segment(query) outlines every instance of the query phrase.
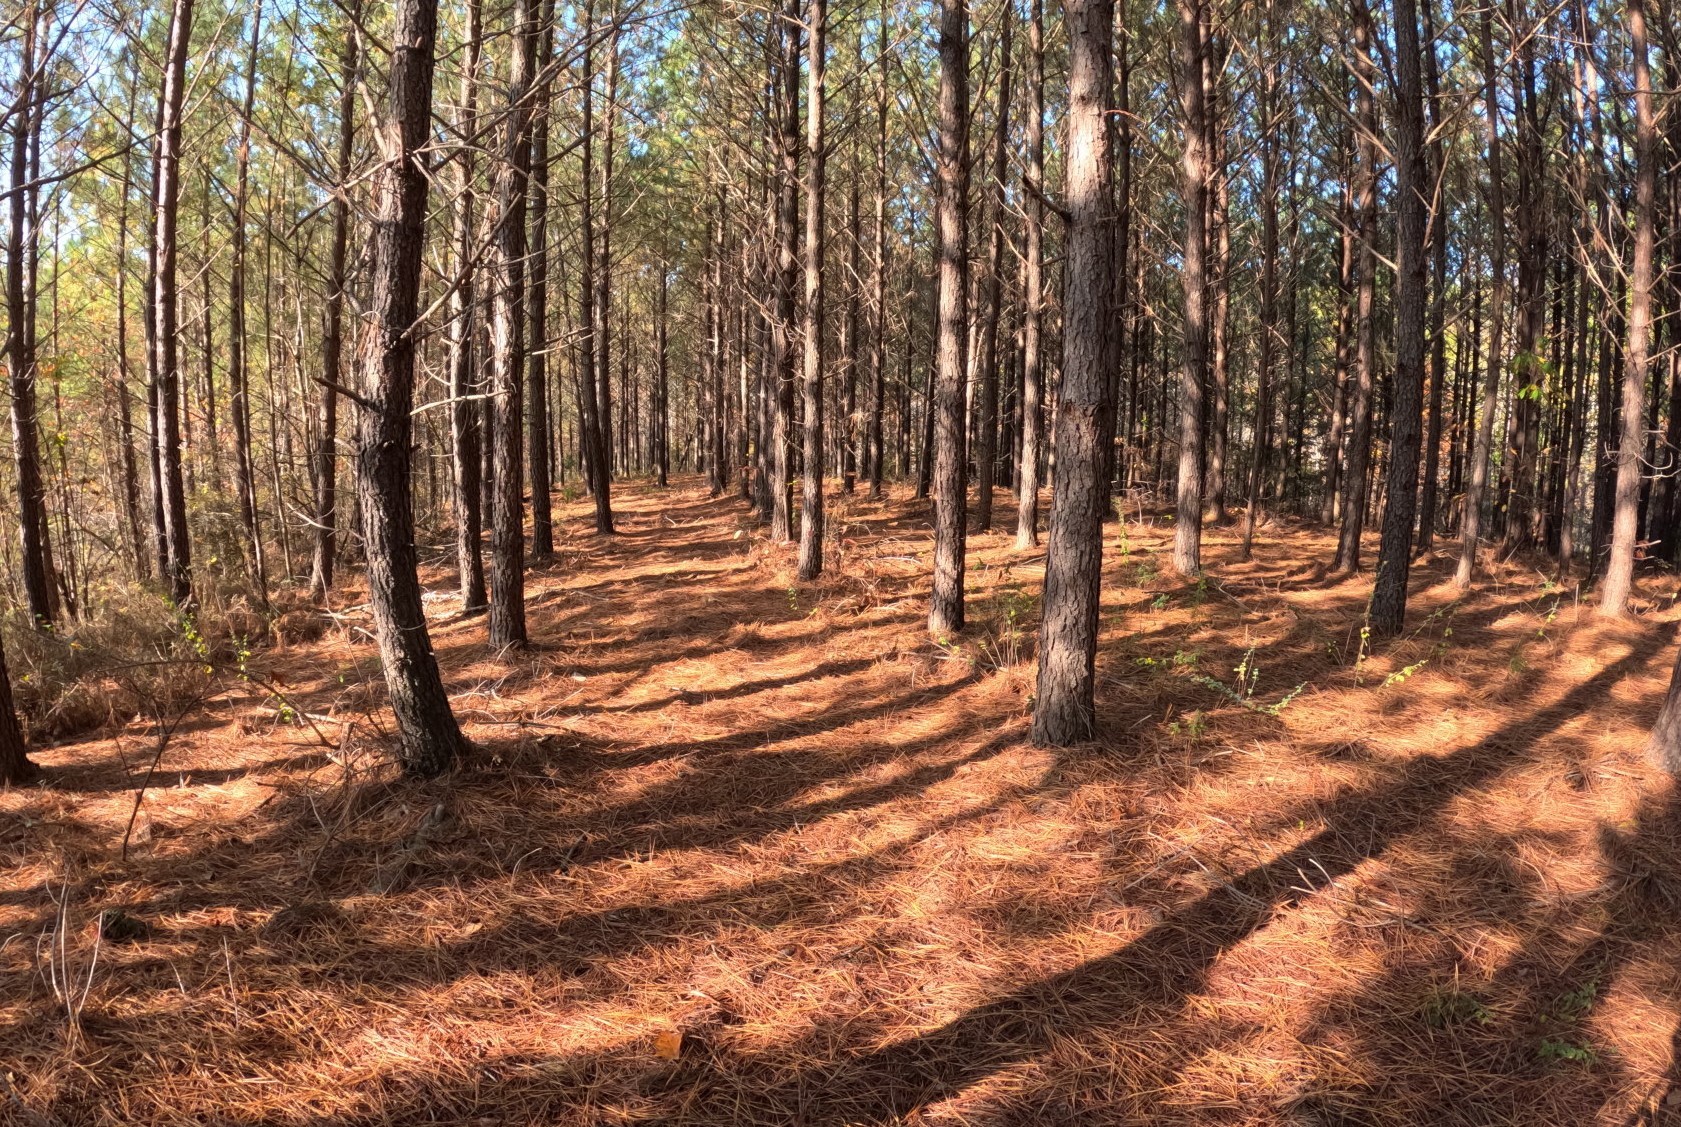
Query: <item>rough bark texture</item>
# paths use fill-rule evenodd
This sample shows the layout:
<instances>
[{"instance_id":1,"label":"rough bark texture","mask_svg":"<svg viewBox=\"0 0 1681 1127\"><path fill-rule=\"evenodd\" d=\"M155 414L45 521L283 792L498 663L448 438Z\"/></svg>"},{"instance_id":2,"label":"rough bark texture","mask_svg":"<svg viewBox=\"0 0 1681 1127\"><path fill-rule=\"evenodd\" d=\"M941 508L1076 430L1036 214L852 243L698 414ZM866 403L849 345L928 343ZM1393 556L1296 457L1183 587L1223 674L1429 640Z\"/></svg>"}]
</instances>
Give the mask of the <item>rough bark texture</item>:
<instances>
[{"instance_id":1,"label":"rough bark texture","mask_svg":"<svg viewBox=\"0 0 1681 1127\"><path fill-rule=\"evenodd\" d=\"M1007 204L1005 187L1009 169L1007 148L1012 67L1013 7L1007 2L1001 10L1000 57L989 211L987 224L988 250L980 338L980 379L977 394L976 445L976 530L989 531L992 525L993 494L996 475L999 388L999 327L1002 303L1002 273L1004 266L1004 220Z\"/></svg>"},{"instance_id":2,"label":"rough bark texture","mask_svg":"<svg viewBox=\"0 0 1681 1127\"><path fill-rule=\"evenodd\" d=\"M429 638L418 579L411 496L411 439L416 347L413 329L417 314L428 182L420 153L429 138L437 13L436 0L401 0L396 4L389 83L389 117L377 137L382 163L376 176L377 214L373 227L371 302L361 344L364 404L359 414L357 465L371 607L399 742L398 755L408 773L425 776L445 772L469 749L453 715Z\"/></svg>"},{"instance_id":3,"label":"rough bark texture","mask_svg":"<svg viewBox=\"0 0 1681 1127\"><path fill-rule=\"evenodd\" d=\"M778 76L778 130L775 151L777 170L774 224L775 262L771 373L774 408L771 458L771 538L781 542L790 541L793 531L792 475L793 471L794 384L797 254L800 34L800 0L787 0L781 19L781 55Z\"/></svg>"},{"instance_id":4,"label":"rough bark texture","mask_svg":"<svg viewBox=\"0 0 1681 1127\"><path fill-rule=\"evenodd\" d=\"M1374 311L1376 289L1377 189L1377 111L1373 85L1376 80L1371 13L1363 0L1358 1L1354 10L1354 65L1357 70L1357 187L1355 204L1357 257L1354 329L1356 338L1355 363L1349 400L1348 443L1339 540L1332 571L1344 575L1358 570L1367 503L1376 361Z\"/></svg>"},{"instance_id":5,"label":"rough bark texture","mask_svg":"<svg viewBox=\"0 0 1681 1127\"><path fill-rule=\"evenodd\" d=\"M1373 638L1384 639L1400 634L1404 623L1417 496L1424 370L1426 193L1423 157L1424 138L1420 46L1416 0L1395 0L1396 139L1397 275L1395 294L1395 365L1385 509L1375 584L1368 617Z\"/></svg>"},{"instance_id":6,"label":"rough bark texture","mask_svg":"<svg viewBox=\"0 0 1681 1127\"><path fill-rule=\"evenodd\" d=\"M824 506L823 501L824 443L823 359L825 311L824 227L826 162L824 144L826 26L827 12L825 0L811 0L807 7L808 55L806 150L808 154L805 211L805 245L803 354L804 462L801 475L803 488L799 552L797 574L801 581L813 581L823 569Z\"/></svg>"},{"instance_id":7,"label":"rough bark texture","mask_svg":"<svg viewBox=\"0 0 1681 1127\"><path fill-rule=\"evenodd\" d=\"M1043 424L1042 324L1043 312L1043 240L1044 204L1041 195L1044 171L1044 65L1042 0L1033 0L1029 24L1028 97L1028 173L1034 188L1026 202L1024 233L1023 354L1021 452L1017 478L1018 513L1016 547L1025 551L1038 543L1038 502Z\"/></svg>"},{"instance_id":8,"label":"rough bark texture","mask_svg":"<svg viewBox=\"0 0 1681 1127\"><path fill-rule=\"evenodd\" d=\"M10 386L13 453L19 498L19 526L22 584L31 620L37 627L49 627L57 615L48 558L49 529L39 449L39 428L33 335L28 326L34 311L26 261L35 243L29 199L31 137L34 129L34 78L38 13L33 5L25 15L19 64L21 76L13 115L6 278L8 320L6 350Z\"/></svg>"},{"instance_id":9,"label":"rough bark texture","mask_svg":"<svg viewBox=\"0 0 1681 1127\"><path fill-rule=\"evenodd\" d=\"M1095 721L1094 680L1102 557L1102 521L1107 499L1104 478L1106 436L1110 431L1110 327L1114 291L1110 131L1105 121L1110 91L1113 0L1069 0L1065 8L1070 44L1065 196L1070 218L1067 246L1063 371L1054 442L1058 477L1050 517L1036 696L1031 736L1041 746L1064 746L1091 737Z\"/></svg>"},{"instance_id":10,"label":"rough bark texture","mask_svg":"<svg viewBox=\"0 0 1681 1127\"><path fill-rule=\"evenodd\" d=\"M1182 161L1182 190L1186 224L1183 258L1184 322L1184 356L1180 413L1180 443L1172 569L1187 577L1199 573L1203 498L1202 493L1203 404L1207 375L1208 329L1206 295L1208 161L1206 156L1204 91L1201 79L1204 52L1202 0L1179 0L1181 97L1185 116Z\"/></svg>"},{"instance_id":11,"label":"rough bark texture","mask_svg":"<svg viewBox=\"0 0 1681 1127\"><path fill-rule=\"evenodd\" d=\"M230 276L229 382L240 515L250 578L260 603L267 605L267 578L251 447L250 404L246 353L245 286L246 241L251 133L261 39L262 3L254 4L245 75L245 91L238 142ZM331 492L324 509L319 500L323 484L330 490L335 484L329 423L336 427L336 392L326 388L323 404L323 433L317 437L317 513L315 575L312 587L320 598L331 583ZM336 385L340 341L344 259L342 223L348 223L348 202L341 195L334 208L332 276L323 343L324 379ZM345 87L341 94L341 136L339 146L341 184L347 177L354 82L354 38L351 34L343 78ZM321 542L324 536L327 556L323 564Z\"/></svg>"},{"instance_id":12,"label":"rough bark texture","mask_svg":"<svg viewBox=\"0 0 1681 1127\"><path fill-rule=\"evenodd\" d=\"M1636 113L1636 174L1633 261L1631 270L1621 411L1621 433L1617 452L1615 494L1611 547L1601 592L1599 613L1610 618L1623 616L1632 587L1634 558L1639 532L1639 506L1641 483L1641 453L1645 435L1645 395L1648 373L1654 269L1657 149L1644 0L1630 0L1628 15L1633 54Z\"/></svg>"},{"instance_id":13,"label":"rough bark texture","mask_svg":"<svg viewBox=\"0 0 1681 1127\"><path fill-rule=\"evenodd\" d=\"M937 638L963 630L966 529L966 438L964 384L967 372L967 232L969 107L968 56L968 10L966 0L941 0L939 35L940 81L939 87L937 348L932 406L935 430L932 481L935 542L933 588L928 629Z\"/></svg>"},{"instance_id":14,"label":"rough bark texture","mask_svg":"<svg viewBox=\"0 0 1681 1127\"><path fill-rule=\"evenodd\" d=\"M494 467L488 636L493 648L520 645L526 641L523 510L524 470L522 457L526 319L525 263L527 247L526 210L531 149L530 98L537 35L532 0L514 0L503 152L497 175L496 251L492 300L491 434Z\"/></svg>"},{"instance_id":15,"label":"rough bark texture","mask_svg":"<svg viewBox=\"0 0 1681 1127\"><path fill-rule=\"evenodd\" d=\"M0 785L14 785L30 782L38 776L40 770L29 760L21 727L16 714L10 682L3 649L0 649Z\"/></svg>"},{"instance_id":16,"label":"rough bark texture","mask_svg":"<svg viewBox=\"0 0 1681 1127\"><path fill-rule=\"evenodd\" d=\"M337 418L338 386L343 383L342 363L343 309L348 278L347 255L350 218L349 185L354 174L354 115L359 64L358 33L354 23L358 9L352 8L352 21L345 34L339 106L339 132L337 158L338 189L333 202L327 302L322 349L323 380L330 385L322 388L315 443L316 475L315 525L311 588L316 599L324 601L333 584L337 544Z\"/></svg>"},{"instance_id":17,"label":"rough bark texture","mask_svg":"<svg viewBox=\"0 0 1681 1127\"><path fill-rule=\"evenodd\" d=\"M1506 280L1504 195L1492 20L1487 8L1482 13L1482 48L1485 84L1489 177L1490 255L1491 273L1488 354L1469 476L1462 504L1460 556L1453 581L1460 591L1470 587L1481 533L1482 508L1488 480L1495 414L1497 409L1500 371L1503 363L1503 335Z\"/></svg>"},{"instance_id":18,"label":"rough bark texture","mask_svg":"<svg viewBox=\"0 0 1681 1127\"><path fill-rule=\"evenodd\" d=\"M530 127L530 180L529 205L530 237L529 293L526 314L527 327L526 458L530 490L532 535L531 554L536 561L547 561L554 553L551 492L553 475L550 460L550 420L548 406L548 254L549 160L548 139L552 82L548 72L554 44L554 0L546 0L542 8L535 68L543 76L536 90Z\"/></svg>"}]
</instances>

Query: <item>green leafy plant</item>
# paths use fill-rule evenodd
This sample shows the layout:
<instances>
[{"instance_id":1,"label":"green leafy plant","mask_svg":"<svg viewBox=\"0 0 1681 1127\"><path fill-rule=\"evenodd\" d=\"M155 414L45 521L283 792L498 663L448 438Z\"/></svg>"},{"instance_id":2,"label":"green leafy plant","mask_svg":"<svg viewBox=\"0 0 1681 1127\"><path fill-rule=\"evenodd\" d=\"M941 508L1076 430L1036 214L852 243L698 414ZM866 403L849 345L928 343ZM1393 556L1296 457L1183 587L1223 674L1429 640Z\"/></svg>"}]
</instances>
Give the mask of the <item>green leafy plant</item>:
<instances>
[{"instance_id":1,"label":"green leafy plant","mask_svg":"<svg viewBox=\"0 0 1681 1127\"><path fill-rule=\"evenodd\" d=\"M1241 661L1233 670L1237 678L1235 687L1209 675L1199 673L1193 675L1193 680L1215 691L1232 702L1250 711L1276 717L1307 688L1307 682L1300 683L1276 701L1268 703L1257 700L1255 696L1261 670L1255 659L1255 646L1250 646Z\"/></svg>"}]
</instances>

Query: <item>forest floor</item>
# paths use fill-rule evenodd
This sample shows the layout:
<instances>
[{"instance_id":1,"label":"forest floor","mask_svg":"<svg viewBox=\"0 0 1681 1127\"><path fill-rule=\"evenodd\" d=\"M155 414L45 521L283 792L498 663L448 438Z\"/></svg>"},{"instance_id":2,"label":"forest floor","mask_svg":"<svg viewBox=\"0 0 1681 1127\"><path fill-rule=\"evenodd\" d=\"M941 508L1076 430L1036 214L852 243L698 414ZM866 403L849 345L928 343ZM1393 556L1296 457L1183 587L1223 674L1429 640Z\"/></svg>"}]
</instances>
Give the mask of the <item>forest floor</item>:
<instances>
[{"instance_id":1,"label":"forest floor","mask_svg":"<svg viewBox=\"0 0 1681 1127\"><path fill-rule=\"evenodd\" d=\"M1042 553L1017 553L1006 531L971 536L968 632L938 645L924 631L931 547L925 504L834 499L828 579L795 585L791 550L767 543L734 499L711 499L692 481L617 489L622 536L591 537L583 503L560 506L561 555L529 574L530 649L488 653L482 619L461 617L446 567L426 571L435 640L458 713L482 754L455 776L422 785L397 779L386 762L380 674L354 590L321 640L264 650L169 717L140 717L36 751L47 785L0 792L0 1122L26 1124L1523 1124L1681 1124L1681 802L1639 757L1674 657L1674 582L1648 580L1637 620L1605 624L1569 589L1511 563L1456 600L1447 553L1419 565L1408 637L1365 653L1360 626L1370 578L1328 579L1329 535L1284 521L1262 527L1253 562L1239 562L1235 527L1208 530L1206 581L1188 585L1167 575L1164 517L1107 525L1098 741L1064 752L1025 743ZM163 748L131 829L138 786Z\"/></svg>"}]
</instances>

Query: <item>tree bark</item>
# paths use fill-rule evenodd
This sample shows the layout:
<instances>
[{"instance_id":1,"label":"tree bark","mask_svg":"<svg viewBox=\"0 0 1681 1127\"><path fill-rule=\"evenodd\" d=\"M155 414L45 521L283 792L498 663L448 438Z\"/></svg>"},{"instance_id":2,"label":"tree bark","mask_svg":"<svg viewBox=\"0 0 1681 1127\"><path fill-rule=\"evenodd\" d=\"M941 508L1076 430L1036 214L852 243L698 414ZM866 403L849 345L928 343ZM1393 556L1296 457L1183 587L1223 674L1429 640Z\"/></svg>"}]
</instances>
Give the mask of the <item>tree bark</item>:
<instances>
[{"instance_id":1,"label":"tree bark","mask_svg":"<svg viewBox=\"0 0 1681 1127\"><path fill-rule=\"evenodd\" d=\"M234 433L236 485L251 584L262 605L268 605L267 582L251 447L245 304L246 217L248 213L250 140L261 32L262 3L254 4L246 63L245 88L236 161L236 178L229 287L230 309L229 362L230 409ZM335 200L333 261L323 345L324 360L332 360L323 377L335 385L338 381L339 322L345 273L343 239L340 233L339 202ZM329 517L319 503L323 483L334 484L334 465L330 458L322 462L318 445L316 535L318 556L312 589L322 599L331 581L331 533L323 531ZM354 58L346 60L340 103L341 115L353 106ZM350 137L340 135L340 183L348 177ZM326 534L329 557L322 572L319 551L321 537ZM341 134L349 134L349 119L341 116ZM354 52L354 28L347 38L347 51ZM317 443L331 442L324 430ZM330 408L323 402L323 423ZM345 220L348 224L348 201L344 201ZM323 395L336 398L336 393L326 390Z\"/></svg>"},{"instance_id":2,"label":"tree bark","mask_svg":"<svg viewBox=\"0 0 1681 1127\"><path fill-rule=\"evenodd\" d=\"M934 375L934 463L932 480L935 542L933 588L929 619L929 632L938 639L963 630L966 527L966 437L964 387L967 371L967 246L969 102L968 0L941 0L939 34L938 246L937 354Z\"/></svg>"},{"instance_id":3,"label":"tree bark","mask_svg":"<svg viewBox=\"0 0 1681 1127\"><path fill-rule=\"evenodd\" d=\"M524 599L523 414L527 320L525 266L527 247L526 207L531 159L531 97L537 35L533 0L514 0L511 12L511 31L502 157L496 173L497 197L492 303L491 434L494 469L488 635L493 649L521 645L527 642Z\"/></svg>"},{"instance_id":4,"label":"tree bark","mask_svg":"<svg viewBox=\"0 0 1681 1127\"><path fill-rule=\"evenodd\" d=\"M1043 248L1044 204L1042 197L1044 174L1044 104L1043 0L1031 0L1028 72L1028 174L1033 184L1025 204L1024 242L1023 349L1021 452L1017 476L1018 511L1016 549L1029 550L1038 543L1038 500L1043 426Z\"/></svg>"},{"instance_id":5,"label":"tree bark","mask_svg":"<svg viewBox=\"0 0 1681 1127\"><path fill-rule=\"evenodd\" d=\"M1114 245L1110 131L1106 119L1110 95L1114 0L1068 0L1065 7L1070 45L1065 199L1069 214L1062 379L1054 438L1057 478L1050 517L1037 684L1031 738L1039 746L1065 746L1092 737L1095 721L1094 685L1102 559L1102 520L1107 503L1105 443L1111 432L1110 376L1114 282L1112 264Z\"/></svg>"},{"instance_id":6,"label":"tree bark","mask_svg":"<svg viewBox=\"0 0 1681 1127\"><path fill-rule=\"evenodd\" d=\"M322 345L323 382L327 385L321 389L315 442L316 480L314 543L311 586L315 600L324 602L332 589L336 562L338 521L337 438L338 386L342 386L343 310L348 279L348 243L350 220L350 185L353 175L355 98L360 65L357 22L360 6L351 9L342 56L337 163L337 185L333 202L327 302Z\"/></svg>"},{"instance_id":7,"label":"tree bark","mask_svg":"<svg viewBox=\"0 0 1681 1127\"><path fill-rule=\"evenodd\" d=\"M1182 192L1186 223L1182 270L1184 297L1184 357L1180 411L1180 444L1172 569L1182 576L1194 576L1200 572L1202 506L1203 399L1208 375L1208 329L1206 295L1208 162L1205 147L1206 128L1203 81L1205 0L1177 0L1180 28L1180 80L1184 122L1182 164Z\"/></svg>"},{"instance_id":8,"label":"tree bark","mask_svg":"<svg viewBox=\"0 0 1681 1127\"><path fill-rule=\"evenodd\" d=\"M178 341L179 314L177 277L178 223L185 72L193 13L193 0L174 0L164 64L156 161L157 179L154 203L156 260L153 306L154 319L153 344L157 354L158 428L155 436L160 460L166 558L164 573L168 593L180 609L193 607L189 534L182 463L181 400Z\"/></svg>"},{"instance_id":9,"label":"tree bark","mask_svg":"<svg viewBox=\"0 0 1681 1127\"><path fill-rule=\"evenodd\" d=\"M549 456L551 443L548 395L549 314L548 287L549 130L553 82L549 72L554 42L554 0L544 0L540 17L535 70L542 75L533 100L530 125L529 192L530 241L529 292L526 319L528 330L526 406L526 457L529 479L532 533L531 555L535 561L548 561L554 554L552 503L553 474Z\"/></svg>"},{"instance_id":10,"label":"tree bark","mask_svg":"<svg viewBox=\"0 0 1681 1127\"><path fill-rule=\"evenodd\" d=\"M1491 287L1488 350L1481 406L1466 489L1462 505L1460 557L1453 582L1458 590L1469 589L1475 565L1481 531L1482 507L1487 486L1501 367L1503 363L1503 334L1506 281L1504 189L1495 58L1491 16L1485 8L1481 23L1488 143Z\"/></svg>"},{"instance_id":11,"label":"tree bark","mask_svg":"<svg viewBox=\"0 0 1681 1127\"><path fill-rule=\"evenodd\" d=\"M428 185L422 153L430 138L437 0L399 0L395 5L387 119L377 137L381 160L376 179L377 214L373 227L371 303L361 342L364 405L359 415L357 465L371 607L397 731L399 760L410 774L429 777L446 771L468 752L468 745L452 713L430 641L418 581L411 494L411 440L416 350L415 336Z\"/></svg>"},{"instance_id":12,"label":"tree bark","mask_svg":"<svg viewBox=\"0 0 1681 1127\"><path fill-rule=\"evenodd\" d=\"M1000 7L1000 62L993 143L992 179L988 220L988 252L983 303L980 346L980 378L977 399L975 470L976 476L976 529L983 532L991 530L994 486L996 478L999 386L999 328L1002 306L1002 274L1004 263L1004 224L1007 202L1009 108L1011 96L1013 22L1013 0Z\"/></svg>"},{"instance_id":13,"label":"tree bark","mask_svg":"<svg viewBox=\"0 0 1681 1127\"><path fill-rule=\"evenodd\" d=\"M1397 278L1395 292L1395 364L1386 502L1375 584L1369 611L1370 634L1378 640L1398 636L1404 625L1417 498L1424 371L1426 217L1423 102L1417 0L1394 0L1396 97Z\"/></svg>"},{"instance_id":14,"label":"tree bark","mask_svg":"<svg viewBox=\"0 0 1681 1127\"><path fill-rule=\"evenodd\" d=\"M1641 452L1645 430L1645 387L1648 375L1654 266L1657 149L1644 0L1629 0L1628 17L1631 40L1636 113L1634 238L1627 321L1627 344L1625 354L1611 549L1601 590L1599 613L1607 617L1623 617L1632 588L1641 482Z\"/></svg>"},{"instance_id":15,"label":"tree bark","mask_svg":"<svg viewBox=\"0 0 1681 1127\"><path fill-rule=\"evenodd\" d=\"M827 0L809 0L807 8L808 59L806 148L808 156L805 201L805 249L803 347L804 464L801 473L803 489L797 577L806 583L815 579L823 569L824 504L823 489L824 461L823 343L825 323L825 139L824 135Z\"/></svg>"}]
</instances>

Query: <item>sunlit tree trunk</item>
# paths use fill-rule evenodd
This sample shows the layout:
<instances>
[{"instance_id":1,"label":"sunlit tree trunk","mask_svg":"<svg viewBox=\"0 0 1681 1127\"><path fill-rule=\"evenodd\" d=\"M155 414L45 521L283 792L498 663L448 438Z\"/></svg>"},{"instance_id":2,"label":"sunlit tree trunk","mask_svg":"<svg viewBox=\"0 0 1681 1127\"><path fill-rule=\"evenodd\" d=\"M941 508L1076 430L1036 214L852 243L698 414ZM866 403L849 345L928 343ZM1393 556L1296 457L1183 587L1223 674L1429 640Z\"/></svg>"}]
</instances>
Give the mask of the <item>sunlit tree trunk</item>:
<instances>
[{"instance_id":1,"label":"sunlit tree trunk","mask_svg":"<svg viewBox=\"0 0 1681 1127\"><path fill-rule=\"evenodd\" d=\"M1028 59L1027 174L1033 184L1025 204L1022 351L1023 355L1021 449L1017 477L1018 511L1016 549L1027 550L1038 544L1038 500L1043 429L1043 231L1045 206L1042 198L1044 171L1044 61L1042 0L1031 0L1031 13L1028 25Z\"/></svg>"},{"instance_id":2,"label":"sunlit tree trunk","mask_svg":"<svg viewBox=\"0 0 1681 1127\"><path fill-rule=\"evenodd\" d=\"M343 310L348 279L348 242L350 222L350 188L354 170L354 119L357 81L360 64L357 29L354 22L360 10L354 7L346 31L342 57L337 162L338 183L333 202L327 302L322 345L323 379L315 439L316 485L311 588L315 598L324 601L333 587L337 548L338 513L337 446L338 386L342 385Z\"/></svg>"},{"instance_id":3,"label":"sunlit tree trunk","mask_svg":"<svg viewBox=\"0 0 1681 1127\"><path fill-rule=\"evenodd\" d=\"M824 128L827 8L825 0L809 0L807 11L807 176L805 192L805 249L803 342L804 462L801 473L803 490L797 575L802 582L814 580L823 569L824 506L823 485L825 451L824 446L823 350L825 322L825 179L826 161Z\"/></svg>"},{"instance_id":4,"label":"sunlit tree trunk","mask_svg":"<svg viewBox=\"0 0 1681 1127\"><path fill-rule=\"evenodd\" d=\"M423 151L430 138L437 0L396 0L389 73L388 117L376 134L380 163L375 179L377 214L372 229L372 292L361 344L362 390L358 427L357 478L366 551L369 594L386 682L397 727L399 759L409 773L426 777L448 771L469 749L452 712L429 637L418 578L411 491L411 453L416 347L414 325L417 318L428 187Z\"/></svg>"},{"instance_id":5,"label":"sunlit tree trunk","mask_svg":"<svg viewBox=\"0 0 1681 1127\"><path fill-rule=\"evenodd\" d=\"M937 348L931 409L934 423L932 486L934 501L934 574L928 630L937 638L963 630L966 529L966 434L964 384L967 372L967 246L969 102L968 0L941 0L939 31L940 72L937 223L938 285L937 312Z\"/></svg>"},{"instance_id":6,"label":"sunlit tree trunk","mask_svg":"<svg viewBox=\"0 0 1681 1127\"><path fill-rule=\"evenodd\" d=\"M1641 481L1641 454L1645 433L1645 394L1648 372L1654 268L1657 148L1644 0L1629 0L1628 18L1632 49L1636 114L1635 161L1636 168L1633 257L1630 281L1621 411L1621 431L1617 454L1615 496L1611 548L1601 591L1599 613L1610 618L1624 615L1632 586Z\"/></svg>"},{"instance_id":7,"label":"sunlit tree trunk","mask_svg":"<svg viewBox=\"0 0 1681 1127\"><path fill-rule=\"evenodd\" d=\"M495 246L492 295L491 442L494 465L488 634L491 647L499 648L526 643L524 584L524 475L522 443L527 318L525 268L527 249L526 207L531 159L531 99L537 32L533 0L514 0L510 20L510 56L508 65L503 151L496 173Z\"/></svg>"},{"instance_id":8,"label":"sunlit tree trunk","mask_svg":"<svg viewBox=\"0 0 1681 1127\"><path fill-rule=\"evenodd\" d=\"M1094 686L1102 557L1102 520L1107 501L1105 444L1112 430L1109 401L1114 279L1112 265L1114 246L1110 130L1105 119L1110 97L1113 0L1068 0L1065 7L1070 46L1065 195L1069 215L1062 378L1054 435L1057 475L1049 527L1038 672L1031 737L1040 746L1063 746L1092 737L1095 722Z\"/></svg>"},{"instance_id":9,"label":"sunlit tree trunk","mask_svg":"<svg viewBox=\"0 0 1681 1127\"><path fill-rule=\"evenodd\" d=\"M1181 188L1186 227L1182 269L1184 300L1184 354L1180 416L1180 443L1172 568L1182 576L1196 575L1201 569L1203 405L1207 376L1208 323L1206 301L1206 265L1208 254L1207 209L1208 169L1204 93L1200 77L1204 69L1204 0L1177 0L1180 29L1180 86L1184 116Z\"/></svg>"},{"instance_id":10,"label":"sunlit tree trunk","mask_svg":"<svg viewBox=\"0 0 1681 1127\"><path fill-rule=\"evenodd\" d=\"M157 177L154 203L156 260L153 305L153 346L157 353L158 425L155 436L160 462L166 556L164 575L168 592L179 608L192 607L193 597L185 486L182 468L181 397L178 343L179 295L177 282L178 224L185 74L194 0L174 0L164 65L157 156Z\"/></svg>"}]
</instances>

